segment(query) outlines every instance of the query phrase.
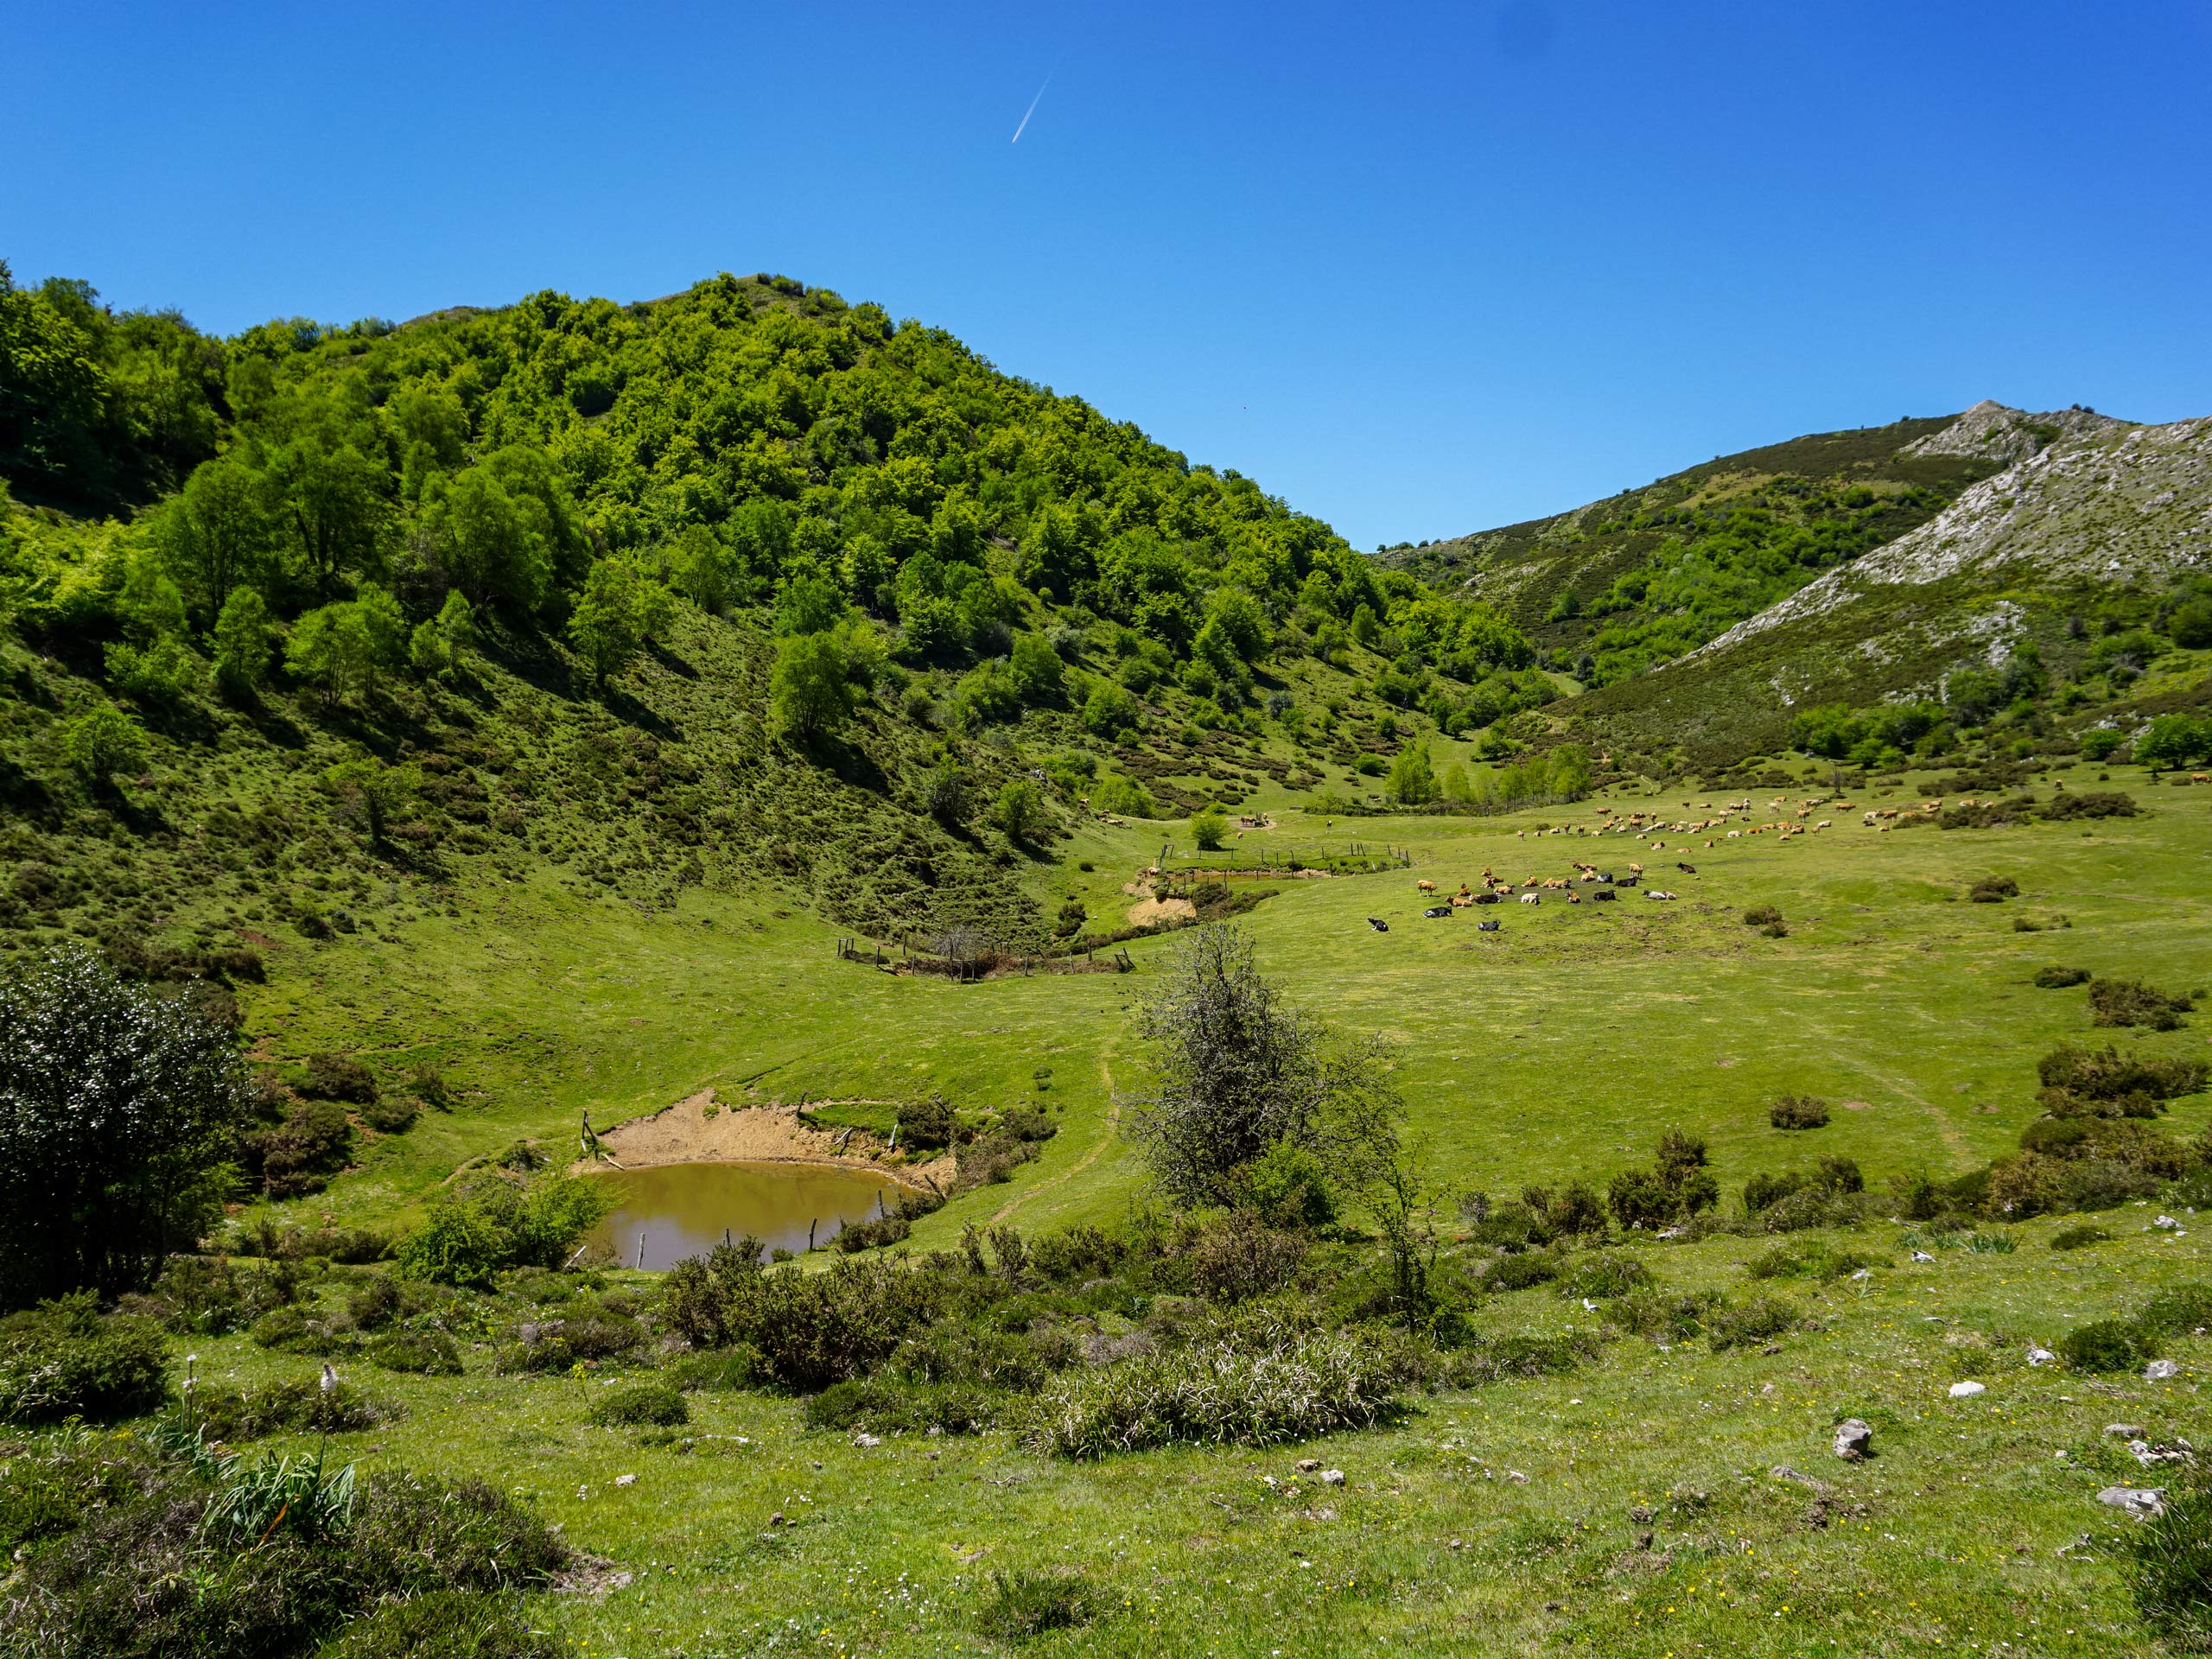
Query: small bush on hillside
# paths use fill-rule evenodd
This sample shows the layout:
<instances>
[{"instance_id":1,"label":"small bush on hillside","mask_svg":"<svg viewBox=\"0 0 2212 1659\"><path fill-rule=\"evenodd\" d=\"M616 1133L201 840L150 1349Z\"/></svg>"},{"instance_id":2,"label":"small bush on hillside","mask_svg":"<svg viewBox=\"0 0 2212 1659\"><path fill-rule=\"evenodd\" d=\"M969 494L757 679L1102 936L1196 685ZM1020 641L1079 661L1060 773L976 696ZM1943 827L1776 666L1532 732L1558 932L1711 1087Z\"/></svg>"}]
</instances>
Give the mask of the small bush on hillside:
<instances>
[{"instance_id":1,"label":"small bush on hillside","mask_svg":"<svg viewBox=\"0 0 2212 1659\"><path fill-rule=\"evenodd\" d=\"M947 1434L978 1433L995 1421L1007 1396L969 1384L915 1382L891 1377L873 1377L836 1383L807 1401L804 1415L810 1427L836 1430L865 1429L879 1433L926 1433L932 1428Z\"/></svg>"},{"instance_id":2,"label":"small bush on hillside","mask_svg":"<svg viewBox=\"0 0 2212 1659\"><path fill-rule=\"evenodd\" d=\"M2137 1316L2136 1325L2145 1335L2154 1339L2212 1327L2212 1287L2199 1283L2185 1283L2167 1287L2151 1297Z\"/></svg>"},{"instance_id":3,"label":"small bush on hillside","mask_svg":"<svg viewBox=\"0 0 2212 1659\"><path fill-rule=\"evenodd\" d=\"M326 1391L318 1376L276 1382L259 1388L226 1392L199 1387L177 1419L189 1427L202 1427L208 1441L243 1442L280 1433L326 1433L355 1432L392 1421L403 1414L396 1402L366 1395L343 1381Z\"/></svg>"},{"instance_id":4,"label":"small bush on hillside","mask_svg":"<svg viewBox=\"0 0 2212 1659\"><path fill-rule=\"evenodd\" d=\"M1279 1141L1237 1173L1238 1204L1268 1219L1287 1226L1311 1229L1326 1226L1337 1218L1337 1201L1325 1164L1313 1150L1288 1141Z\"/></svg>"},{"instance_id":5,"label":"small bush on hillside","mask_svg":"<svg viewBox=\"0 0 2212 1659\"><path fill-rule=\"evenodd\" d=\"M704 1391L725 1392L743 1390L755 1386L766 1379L766 1370L757 1351L744 1344L728 1348L684 1354L669 1365L664 1375L671 1385L686 1392Z\"/></svg>"},{"instance_id":6,"label":"small bush on hillside","mask_svg":"<svg viewBox=\"0 0 2212 1659\"><path fill-rule=\"evenodd\" d=\"M2024 1153L1992 1166L1986 1207L1993 1213L2018 1220L2037 1215L2101 1211L2155 1194L2167 1178L2110 1158L2063 1159Z\"/></svg>"},{"instance_id":7,"label":"small bush on hillside","mask_svg":"<svg viewBox=\"0 0 2212 1659\"><path fill-rule=\"evenodd\" d=\"M1745 925L1763 928L1783 924L1783 915L1777 907L1769 904L1747 908L1743 913L1742 919Z\"/></svg>"},{"instance_id":8,"label":"small bush on hillside","mask_svg":"<svg viewBox=\"0 0 2212 1659\"><path fill-rule=\"evenodd\" d=\"M1332 1334L1298 1334L1266 1347L1209 1341L1162 1354L1123 1360L1098 1372L1058 1381L1037 1406L1029 1438L1039 1451L1084 1460L1171 1443L1263 1446L1306 1439L1342 1428L1370 1427L1390 1414L1404 1372L1391 1355L1356 1338Z\"/></svg>"},{"instance_id":9,"label":"small bush on hillside","mask_svg":"<svg viewBox=\"0 0 2212 1659\"><path fill-rule=\"evenodd\" d=\"M1796 1307L1782 1299L1760 1296L1738 1305L1718 1303L1705 1320L1711 1347L1716 1351L1766 1342L1794 1327L1800 1316Z\"/></svg>"},{"instance_id":10,"label":"small bush on hillside","mask_svg":"<svg viewBox=\"0 0 2212 1659\"><path fill-rule=\"evenodd\" d=\"M2041 808L2041 816L2050 821L2063 821L2084 818L2129 817L2139 815L2140 808L2131 797L2118 791L2061 791Z\"/></svg>"},{"instance_id":11,"label":"small bush on hillside","mask_svg":"<svg viewBox=\"0 0 2212 1659\"><path fill-rule=\"evenodd\" d=\"M918 1151L938 1150L952 1144L960 1127L952 1104L941 1095L934 1095L901 1107L896 1124L899 1145Z\"/></svg>"},{"instance_id":12,"label":"small bush on hillside","mask_svg":"<svg viewBox=\"0 0 2212 1659\"><path fill-rule=\"evenodd\" d=\"M1681 1342L1689 1340L1702 1332L1704 1319L1711 1308L1721 1300L1715 1292L1688 1294L1645 1289L1633 1292L1610 1305L1607 1315L1628 1332L1659 1341Z\"/></svg>"},{"instance_id":13,"label":"small bush on hillside","mask_svg":"<svg viewBox=\"0 0 2212 1659\"><path fill-rule=\"evenodd\" d=\"M99 1315L92 1293L86 1291L0 1319L0 1421L26 1424L54 1422L73 1416L100 1423L137 1415L159 1407L168 1392L168 1346L159 1325L142 1317Z\"/></svg>"},{"instance_id":14,"label":"small bush on hillside","mask_svg":"<svg viewBox=\"0 0 2212 1659\"><path fill-rule=\"evenodd\" d=\"M1306 1242L1299 1235L1268 1226L1247 1212L1233 1212L1225 1223L1207 1228L1187 1254L1192 1287L1215 1301L1232 1304L1277 1290L1291 1280L1306 1255Z\"/></svg>"},{"instance_id":15,"label":"small bush on hillside","mask_svg":"<svg viewBox=\"0 0 2212 1659\"><path fill-rule=\"evenodd\" d=\"M358 1062L334 1053L315 1053L308 1061L298 1092L313 1098L367 1105L378 1101L380 1093L373 1073Z\"/></svg>"},{"instance_id":16,"label":"small bush on hillside","mask_svg":"<svg viewBox=\"0 0 2212 1659\"><path fill-rule=\"evenodd\" d=\"M1614 1297L1653 1285L1655 1277L1649 1265L1635 1256L1618 1254L1597 1254L1578 1257L1557 1280L1557 1289L1561 1295L1593 1299Z\"/></svg>"},{"instance_id":17,"label":"small bush on hillside","mask_svg":"<svg viewBox=\"0 0 2212 1659\"><path fill-rule=\"evenodd\" d=\"M1821 1240L1810 1243L1778 1245L1746 1264L1746 1271L1754 1278L1802 1277L1824 1281L1838 1281L1873 1265L1873 1258L1853 1251L1838 1249Z\"/></svg>"},{"instance_id":18,"label":"small bush on hillside","mask_svg":"<svg viewBox=\"0 0 2212 1659\"><path fill-rule=\"evenodd\" d=\"M363 1124L381 1134L397 1135L408 1132L419 1118L420 1109L416 1101L407 1096L383 1097L362 1107L359 1113Z\"/></svg>"},{"instance_id":19,"label":"small bush on hillside","mask_svg":"<svg viewBox=\"0 0 2212 1659\"><path fill-rule=\"evenodd\" d=\"M2095 1375L2131 1370L2138 1362L2139 1350L2134 1329L2123 1320L2110 1319L2089 1322L2064 1333L2057 1344L2060 1356L2074 1369Z\"/></svg>"},{"instance_id":20,"label":"small bush on hillside","mask_svg":"<svg viewBox=\"0 0 2212 1659\"><path fill-rule=\"evenodd\" d=\"M620 1387L608 1391L592 1406L587 1420L599 1427L675 1427L690 1421L690 1408L680 1393L664 1384L654 1383Z\"/></svg>"},{"instance_id":21,"label":"small bush on hillside","mask_svg":"<svg viewBox=\"0 0 2212 1659\"><path fill-rule=\"evenodd\" d=\"M460 1375L463 1370L458 1345L449 1335L438 1331L395 1332L369 1342L362 1356L372 1363L390 1371L420 1375Z\"/></svg>"},{"instance_id":22,"label":"small bush on hillside","mask_svg":"<svg viewBox=\"0 0 2212 1659\"><path fill-rule=\"evenodd\" d=\"M2033 983L2038 988L2065 988L2088 982L2093 977L2088 970L2082 968L2051 965L2039 969L2034 976Z\"/></svg>"},{"instance_id":23,"label":"small bush on hillside","mask_svg":"<svg viewBox=\"0 0 2212 1659\"><path fill-rule=\"evenodd\" d=\"M2106 1229L2091 1224L2082 1224L2064 1229L2051 1237L2049 1247L2056 1250L2069 1250L2085 1248L2112 1241L2115 1236Z\"/></svg>"},{"instance_id":24,"label":"small bush on hillside","mask_svg":"<svg viewBox=\"0 0 2212 1659\"><path fill-rule=\"evenodd\" d=\"M2168 1488L2164 1509L2129 1530L2120 1541L2121 1570L2145 1623L2175 1651L2212 1651L2212 1481L2202 1469L2183 1465Z\"/></svg>"},{"instance_id":25,"label":"small bush on hillside","mask_svg":"<svg viewBox=\"0 0 2212 1659\"><path fill-rule=\"evenodd\" d=\"M840 1258L827 1272L804 1274L787 1268L766 1268L725 1246L703 1262L694 1258L671 1270L664 1279L664 1312L671 1328L699 1347L719 1347L743 1341L759 1351L772 1376L790 1387L812 1391L865 1374L889 1356L912 1329L936 1316L943 1293L939 1279L879 1257Z\"/></svg>"},{"instance_id":26,"label":"small bush on hillside","mask_svg":"<svg viewBox=\"0 0 2212 1659\"><path fill-rule=\"evenodd\" d=\"M833 1242L835 1248L845 1255L904 1242L912 1234L912 1224L902 1215L893 1214L869 1221L849 1224L842 1229Z\"/></svg>"},{"instance_id":27,"label":"small bush on hillside","mask_svg":"<svg viewBox=\"0 0 2212 1659\"><path fill-rule=\"evenodd\" d=\"M1788 1130L1802 1130L1825 1127L1830 1122L1830 1110L1826 1102L1808 1096L1784 1095L1770 1105L1770 1122L1775 1128Z\"/></svg>"},{"instance_id":28,"label":"small bush on hillside","mask_svg":"<svg viewBox=\"0 0 2212 1659\"><path fill-rule=\"evenodd\" d=\"M2161 1031L2177 1028L2185 1023L2180 1017L2194 1008L2194 995L2165 993L2137 980L2097 979L2089 983L2088 996L2094 1026L2113 1027L2141 1026Z\"/></svg>"},{"instance_id":29,"label":"small bush on hillside","mask_svg":"<svg viewBox=\"0 0 2212 1659\"><path fill-rule=\"evenodd\" d=\"M1977 880L1968 890L1969 901L1978 903L1995 903L2018 895L2019 889L2015 879L2005 876L1987 876Z\"/></svg>"},{"instance_id":30,"label":"small bush on hillside","mask_svg":"<svg viewBox=\"0 0 2212 1659\"><path fill-rule=\"evenodd\" d=\"M550 1637L532 1628L531 1618L516 1597L477 1592L438 1591L381 1606L346 1627L341 1637L323 1650L325 1659L559 1659L563 1650Z\"/></svg>"},{"instance_id":31,"label":"small bush on hillside","mask_svg":"<svg viewBox=\"0 0 2212 1659\"><path fill-rule=\"evenodd\" d=\"M1471 1338L1446 1352L1434 1380L1444 1386L1457 1388L1483 1386L1503 1380L1569 1374L1599 1352L1596 1338L1586 1333L1554 1338L1517 1336Z\"/></svg>"},{"instance_id":32,"label":"small bush on hillside","mask_svg":"<svg viewBox=\"0 0 2212 1659\"><path fill-rule=\"evenodd\" d=\"M239 1165L270 1199L283 1199L318 1192L348 1160L353 1142L353 1130L342 1104L329 1101L264 1099L263 1113L266 1124L243 1135L239 1142Z\"/></svg>"},{"instance_id":33,"label":"small bush on hillside","mask_svg":"<svg viewBox=\"0 0 2212 1659\"><path fill-rule=\"evenodd\" d=\"M500 1371L539 1373L568 1370L579 1361L599 1361L633 1353L646 1343L646 1332L637 1320L607 1306L584 1301L566 1311L558 1319L527 1322L517 1330L518 1341L499 1351L495 1364Z\"/></svg>"},{"instance_id":34,"label":"small bush on hillside","mask_svg":"<svg viewBox=\"0 0 2212 1659\"><path fill-rule=\"evenodd\" d=\"M1117 1271L1128 1256L1129 1247L1123 1240L1093 1225L1084 1224L1039 1236L1030 1244L1030 1263L1033 1269L1048 1281L1064 1283L1080 1279L1106 1277Z\"/></svg>"},{"instance_id":35,"label":"small bush on hillside","mask_svg":"<svg viewBox=\"0 0 2212 1659\"><path fill-rule=\"evenodd\" d=\"M426 1220L402 1243L399 1257L403 1270L411 1276L466 1288L485 1287L501 1269L528 1266L557 1268L568 1259L580 1239L613 1207L613 1198L604 1185L549 1172L522 1180L493 1177L434 1202Z\"/></svg>"},{"instance_id":36,"label":"small bush on hillside","mask_svg":"<svg viewBox=\"0 0 2212 1659\"><path fill-rule=\"evenodd\" d=\"M1719 1193L1716 1180L1705 1167L1707 1154L1703 1141L1679 1131L1669 1131L1659 1141L1653 1166L1649 1170L1630 1170L1614 1177L1608 1188L1607 1202L1619 1224L1627 1228L1658 1228L1713 1207Z\"/></svg>"},{"instance_id":37,"label":"small bush on hillside","mask_svg":"<svg viewBox=\"0 0 2212 1659\"><path fill-rule=\"evenodd\" d=\"M142 1312L160 1320L166 1329L181 1335L223 1336L248 1326L261 1315L289 1301L297 1291L289 1271L241 1271L219 1256L177 1255L171 1258L150 1293L143 1298L125 1299L130 1311Z\"/></svg>"},{"instance_id":38,"label":"small bush on hillside","mask_svg":"<svg viewBox=\"0 0 2212 1659\"><path fill-rule=\"evenodd\" d=\"M1485 1288L1499 1294L1522 1290L1554 1281L1558 1277L1558 1266L1551 1257L1540 1252L1533 1251L1502 1256L1492 1262L1481 1274L1481 1281Z\"/></svg>"},{"instance_id":39,"label":"small bush on hillside","mask_svg":"<svg viewBox=\"0 0 2212 1659\"><path fill-rule=\"evenodd\" d=\"M2159 1101L2190 1094L2204 1086L2209 1067L2202 1060L2120 1054L2110 1044L2101 1051L2065 1045L2043 1058L2037 1067L2043 1085L2088 1101L2112 1101L2142 1093Z\"/></svg>"},{"instance_id":40,"label":"small bush on hillside","mask_svg":"<svg viewBox=\"0 0 2212 1659\"><path fill-rule=\"evenodd\" d=\"M1066 1568L1046 1572L994 1573L992 1593L976 1616L976 1628L986 1637L1002 1641L1021 1641L1055 1630L1077 1628L1090 1624L1105 1605L1105 1599L1081 1573Z\"/></svg>"}]
</instances>

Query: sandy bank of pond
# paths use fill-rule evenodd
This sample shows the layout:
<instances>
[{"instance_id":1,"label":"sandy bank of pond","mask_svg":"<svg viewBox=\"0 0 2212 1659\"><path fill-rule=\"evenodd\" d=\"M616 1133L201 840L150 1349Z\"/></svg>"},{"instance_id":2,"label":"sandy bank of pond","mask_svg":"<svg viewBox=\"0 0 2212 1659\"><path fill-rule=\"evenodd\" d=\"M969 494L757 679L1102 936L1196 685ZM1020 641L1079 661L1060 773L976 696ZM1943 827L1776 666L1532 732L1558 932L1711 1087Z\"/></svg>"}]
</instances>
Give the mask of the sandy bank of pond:
<instances>
[{"instance_id":1,"label":"sandy bank of pond","mask_svg":"<svg viewBox=\"0 0 2212 1659\"><path fill-rule=\"evenodd\" d=\"M949 1153L924 1164L893 1166L870 1157L881 1147L866 1131L830 1131L810 1127L800 1120L797 1108L787 1106L734 1106L718 1103L714 1090L709 1089L647 1116L632 1119L600 1133L600 1145L616 1163L628 1169L702 1162L806 1163L862 1170L917 1189L949 1187L956 1166ZM576 1163L575 1173L607 1167L604 1161Z\"/></svg>"}]
</instances>

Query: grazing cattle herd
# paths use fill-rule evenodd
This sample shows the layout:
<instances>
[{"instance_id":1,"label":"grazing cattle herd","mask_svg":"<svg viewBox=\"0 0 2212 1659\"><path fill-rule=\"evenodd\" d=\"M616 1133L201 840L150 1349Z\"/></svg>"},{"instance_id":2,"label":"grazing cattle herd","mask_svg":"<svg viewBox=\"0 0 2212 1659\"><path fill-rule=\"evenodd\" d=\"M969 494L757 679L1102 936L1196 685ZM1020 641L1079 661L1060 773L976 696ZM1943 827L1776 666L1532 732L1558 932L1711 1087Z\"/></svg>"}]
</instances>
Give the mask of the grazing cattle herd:
<instances>
[{"instance_id":1,"label":"grazing cattle herd","mask_svg":"<svg viewBox=\"0 0 2212 1659\"><path fill-rule=\"evenodd\" d=\"M1818 796L1796 800L1777 796L1765 804L1770 822L1735 823L1756 810L1750 798L1701 805L1707 817L1675 818L1661 812L1621 812L1608 804L1596 807L1597 824L1561 824L1515 831L1516 839L1562 835L1580 836L1628 836L1642 842L1654 853L1667 850L1663 836L1689 836L1712 831L1703 844L1710 849L1723 841L1770 836L1780 842L1833 828L1834 817L1812 817L1822 807L1836 812L1855 810L1848 800ZM1568 904L1614 901L1622 889L1640 888L1647 900L1665 902L1678 899L1677 892L1641 886L1646 870L1643 863L1627 861L1618 876L1585 860L1570 860L1567 875L1529 875L1517 882L1484 868L1478 887L1464 881L1445 901L1427 904L1421 912L1425 918L1446 919L1460 908L1499 904L1510 896L1528 906L1540 906L1546 893L1558 894ZM1903 814L1931 816L1943 810L1945 802L1934 799L1912 807L1866 810L1859 821L1866 826L1885 830ZM1417 894L1433 899L1440 891L1436 880L1421 878L1415 884ZM1677 858L1674 867L1681 875L1697 876L1697 866ZM1477 924L1482 931L1500 931L1497 919L1483 919ZM1370 917L1369 923L1376 931L1389 931L1385 920Z\"/></svg>"}]
</instances>

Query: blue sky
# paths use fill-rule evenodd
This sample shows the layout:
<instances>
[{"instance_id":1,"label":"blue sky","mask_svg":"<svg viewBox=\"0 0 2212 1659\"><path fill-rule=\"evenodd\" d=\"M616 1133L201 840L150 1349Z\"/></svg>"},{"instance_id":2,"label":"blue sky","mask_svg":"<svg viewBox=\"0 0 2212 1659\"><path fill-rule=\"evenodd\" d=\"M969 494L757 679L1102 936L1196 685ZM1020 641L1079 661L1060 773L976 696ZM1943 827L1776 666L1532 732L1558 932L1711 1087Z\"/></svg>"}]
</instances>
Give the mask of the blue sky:
<instances>
[{"instance_id":1,"label":"blue sky","mask_svg":"<svg viewBox=\"0 0 2212 1659\"><path fill-rule=\"evenodd\" d=\"M2038 408L2078 402L2141 420L2212 413L2212 13L2205 0L1721 5L1683 0L1476 0L1459 5L593 6L545 0L529 7L20 5L0 16L12 159L0 179L0 251L21 278L85 276L119 306L172 306L225 333L274 315L405 317L454 302L500 303L537 289L651 298L721 270L780 271L949 328L1008 371L1076 394L1331 521L1357 545L1438 537L1558 510L1723 452L1796 434L1959 409L1984 395ZM1020 143L1008 140L1049 74Z\"/></svg>"}]
</instances>

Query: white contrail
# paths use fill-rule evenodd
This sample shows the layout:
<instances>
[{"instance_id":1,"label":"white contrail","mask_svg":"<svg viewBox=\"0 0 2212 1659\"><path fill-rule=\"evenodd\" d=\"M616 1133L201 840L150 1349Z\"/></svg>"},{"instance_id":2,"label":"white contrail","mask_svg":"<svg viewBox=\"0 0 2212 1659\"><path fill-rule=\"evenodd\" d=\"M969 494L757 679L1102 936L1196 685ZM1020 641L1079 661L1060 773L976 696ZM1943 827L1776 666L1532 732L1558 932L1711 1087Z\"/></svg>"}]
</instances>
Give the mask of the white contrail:
<instances>
[{"instance_id":1,"label":"white contrail","mask_svg":"<svg viewBox=\"0 0 2212 1659\"><path fill-rule=\"evenodd\" d=\"M1050 82L1055 71L1049 73L1026 111L1009 143L1017 143L1020 137Z\"/></svg>"}]
</instances>

